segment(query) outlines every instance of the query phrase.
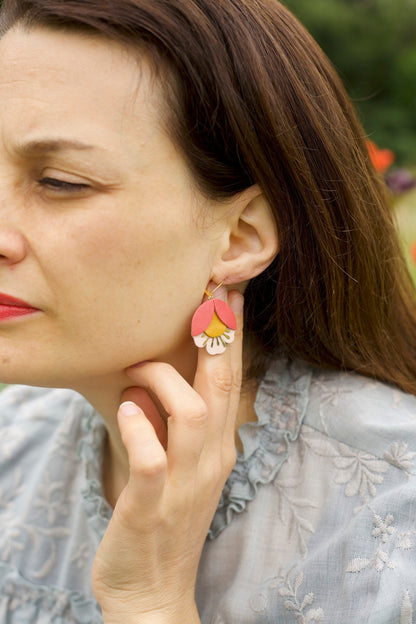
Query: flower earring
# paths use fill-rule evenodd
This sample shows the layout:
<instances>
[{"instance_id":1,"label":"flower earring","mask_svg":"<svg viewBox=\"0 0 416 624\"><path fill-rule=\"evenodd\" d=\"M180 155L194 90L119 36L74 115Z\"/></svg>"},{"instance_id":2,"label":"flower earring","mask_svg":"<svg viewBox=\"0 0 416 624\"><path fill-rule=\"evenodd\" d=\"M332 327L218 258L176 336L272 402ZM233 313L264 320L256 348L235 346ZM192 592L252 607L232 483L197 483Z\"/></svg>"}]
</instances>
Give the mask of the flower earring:
<instances>
[{"instance_id":1,"label":"flower earring","mask_svg":"<svg viewBox=\"0 0 416 624\"><path fill-rule=\"evenodd\" d=\"M199 306L193 317L191 333L196 346L200 348L206 348L210 355L222 354L225 350L227 345L234 341L235 333L237 326L236 318L231 308L224 301L215 298L214 294L223 283L222 283L212 291L205 291L209 299Z\"/></svg>"}]
</instances>

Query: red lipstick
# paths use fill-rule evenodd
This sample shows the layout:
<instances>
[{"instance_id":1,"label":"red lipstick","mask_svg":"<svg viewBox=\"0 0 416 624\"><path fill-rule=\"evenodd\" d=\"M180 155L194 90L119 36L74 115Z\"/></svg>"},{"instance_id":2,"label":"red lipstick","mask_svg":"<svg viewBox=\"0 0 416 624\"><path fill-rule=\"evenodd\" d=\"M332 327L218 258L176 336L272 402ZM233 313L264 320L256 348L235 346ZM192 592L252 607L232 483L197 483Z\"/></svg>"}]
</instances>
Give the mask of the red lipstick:
<instances>
[{"instance_id":1,"label":"red lipstick","mask_svg":"<svg viewBox=\"0 0 416 624\"><path fill-rule=\"evenodd\" d=\"M27 315L32 314L40 310L33 307L29 304L24 301L14 297L1 293L0 294L0 321L9 320Z\"/></svg>"}]
</instances>

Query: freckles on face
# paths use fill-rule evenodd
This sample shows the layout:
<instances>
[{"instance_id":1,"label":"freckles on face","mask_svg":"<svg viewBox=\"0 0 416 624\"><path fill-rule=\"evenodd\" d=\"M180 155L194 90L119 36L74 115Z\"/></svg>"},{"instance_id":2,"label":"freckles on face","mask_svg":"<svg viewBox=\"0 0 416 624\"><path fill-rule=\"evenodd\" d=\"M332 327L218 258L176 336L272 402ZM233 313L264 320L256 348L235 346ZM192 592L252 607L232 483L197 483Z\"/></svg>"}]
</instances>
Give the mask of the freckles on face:
<instances>
[{"instance_id":1,"label":"freckles on face","mask_svg":"<svg viewBox=\"0 0 416 624\"><path fill-rule=\"evenodd\" d=\"M137 58L123 48L107 40L40 29L25 31L18 29L8 32L0 41L0 172L7 201L0 201L0 228L11 228L18 239L24 241L26 253L18 262L8 255L0 266L0 290L37 303L44 313L17 326L0 326L0 357L9 358L28 373L23 382L76 386L77 379L110 374L143 359L153 359L191 342L189 322L211 276L211 268L217 253L221 220L215 217L216 226L201 227L196 216L208 202L196 191L183 158L165 134L159 122L162 98L144 59L138 72ZM14 210L5 210L6 202Z\"/></svg>"}]
</instances>

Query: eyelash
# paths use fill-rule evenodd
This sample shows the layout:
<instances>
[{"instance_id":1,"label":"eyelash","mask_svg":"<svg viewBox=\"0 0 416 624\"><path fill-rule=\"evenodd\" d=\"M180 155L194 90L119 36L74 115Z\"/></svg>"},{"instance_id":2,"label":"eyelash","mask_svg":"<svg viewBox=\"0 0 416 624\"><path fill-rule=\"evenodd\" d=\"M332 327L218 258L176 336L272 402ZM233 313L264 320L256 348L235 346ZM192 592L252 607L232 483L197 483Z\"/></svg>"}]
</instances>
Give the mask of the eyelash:
<instances>
[{"instance_id":1,"label":"eyelash","mask_svg":"<svg viewBox=\"0 0 416 624\"><path fill-rule=\"evenodd\" d=\"M88 184L80 184L72 183L57 179L48 177L46 177L37 181L40 186L41 186L58 193L78 193L86 190L90 188Z\"/></svg>"}]
</instances>

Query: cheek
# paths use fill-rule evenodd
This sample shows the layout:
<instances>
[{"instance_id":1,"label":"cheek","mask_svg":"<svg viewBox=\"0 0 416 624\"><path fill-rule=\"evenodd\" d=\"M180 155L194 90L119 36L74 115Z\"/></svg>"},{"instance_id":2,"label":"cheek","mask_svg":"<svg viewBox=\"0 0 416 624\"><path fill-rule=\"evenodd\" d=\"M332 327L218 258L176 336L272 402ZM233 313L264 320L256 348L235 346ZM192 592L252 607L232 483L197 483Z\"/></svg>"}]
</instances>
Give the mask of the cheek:
<instances>
[{"instance_id":1,"label":"cheek","mask_svg":"<svg viewBox=\"0 0 416 624\"><path fill-rule=\"evenodd\" d=\"M136 271L140 264L142 255L148 252L147 248L142 254L143 245L141 233L128 225L122 223L120 219L114 220L92 218L74 226L70 225L62 228L64 239L61 244L54 242L49 256L54 259L55 272L57 280L66 276L72 281L82 285L85 281L88 286L93 288L95 283L110 282L113 276L118 282L123 282L123 274L128 270Z\"/></svg>"},{"instance_id":2,"label":"cheek","mask_svg":"<svg viewBox=\"0 0 416 624\"><path fill-rule=\"evenodd\" d=\"M131 306L136 306L140 317L144 317L155 306L164 311L170 301L183 310L181 299L191 297L197 301L209 278L209 266L208 251L201 240L191 228L187 228L179 219L168 219L166 215L158 214L152 222L142 219L124 219L86 218L75 226L60 228L66 235L61 245L55 245L52 253L51 274L52 280L48 280L68 303L68 295L77 299L69 304L78 306L80 298L89 305L106 297L120 296L120 306L125 298L129 300ZM62 292L62 284L69 284L68 293Z\"/></svg>"},{"instance_id":3,"label":"cheek","mask_svg":"<svg viewBox=\"0 0 416 624\"><path fill-rule=\"evenodd\" d=\"M100 264L108 259L116 262L118 258L123 258L126 249L129 245L129 231L124 228L120 222L108 221L102 221L95 219L91 223L87 223L72 229L69 239L69 243L77 260L83 264L89 265L92 264Z\"/></svg>"},{"instance_id":4,"label":"cheek","mask_svg":"<svg viewBox=\"0 0 416 624\"><path fill-rule=\"evenodd\" d=\"M183 223L172 221L167 214L155 214L150 218L143 218L139 211L133 216L135 211L121 208L117 211L113 210L116 214L91 215L67 230L70 234L70 244L79 258L98 259L104 259L108 257L113 261L130 262L141 255L151 253L154 249L163 255L170 249L174 249L181 238L186 238L187 234Z\"/></svg>"},{"instance_id":5,"label":"cheek","mask_svg":"<svg viewBox=\"0 0 416 624\"><path fill-rule=\"evenodd\" d=\"M187 340L191 343L190 325L193 313L201 302L203 292L210 278L210 244L190 228L186 229L179 219L162 219L160 213L153 223L129 219L105 218L93 213L85 216L81 224L78 220L54 225L54 235L41 242L42 264L51 297L49 320L52 319L57 343L64 344L68 358L78 362L81 352L86 369L105 371L124 368L142 359L151 359L181 348Z\"/></svg>"},{"instance_id":6,"label":"cheek","mask_svg":"<svg viewBox=\"0 0 416 624\"><path fill-rule=\"evenodd\" d=\"M127 289L139 272L141 255L136 244L134 245L128 228L123 227L119 220L103 219L96 215L84 216L80 224L79 219L55 221L42 236L38 236L37 246L33 246L34 254L38 259L40 271L43 275L44 291L44 304L52 316L57 318L64 331L70 330L71 335L78 331L83 334L85 328L95 322L99 328L105 329L107 318L109 323L113 322L112 311L108 306L108 302L116 298L120 301L127 296ZM99 308L106 302L105 313Z\"/></svg>"}]
</instances>

